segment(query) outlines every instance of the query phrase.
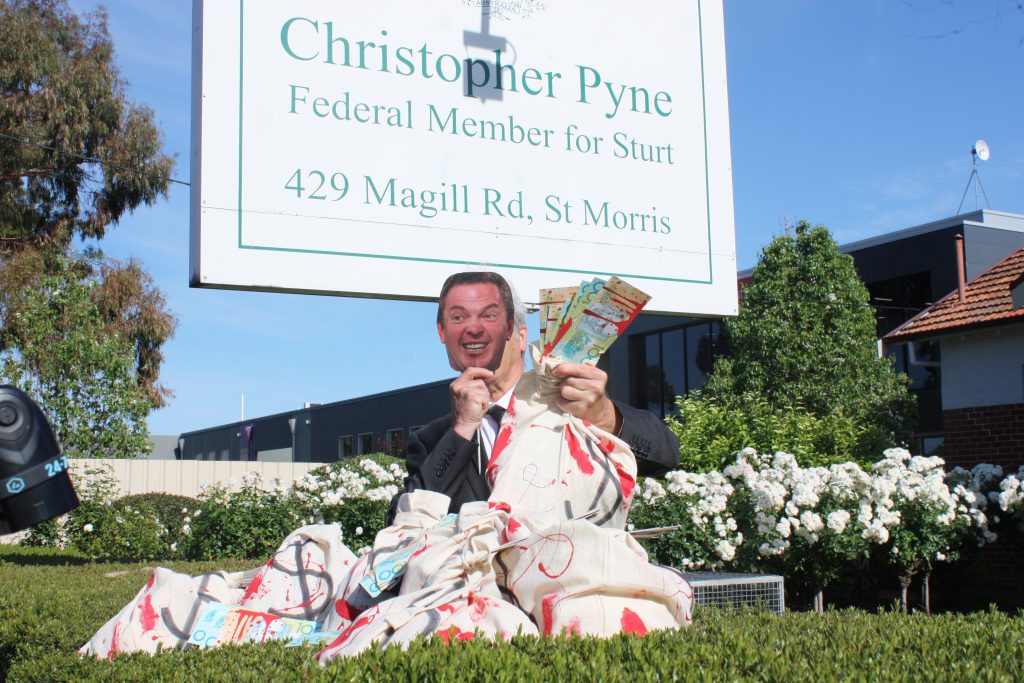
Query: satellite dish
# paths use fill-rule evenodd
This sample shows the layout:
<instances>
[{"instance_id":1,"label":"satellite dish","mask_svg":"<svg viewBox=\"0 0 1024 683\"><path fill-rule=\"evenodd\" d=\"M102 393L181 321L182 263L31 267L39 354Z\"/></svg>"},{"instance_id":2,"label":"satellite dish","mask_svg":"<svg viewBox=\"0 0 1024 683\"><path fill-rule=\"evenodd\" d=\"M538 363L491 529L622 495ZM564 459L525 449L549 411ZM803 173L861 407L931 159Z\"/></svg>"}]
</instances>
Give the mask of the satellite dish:
<instances>
[{"instance_id":1,"label":"satellite dish","mask_svg":"<svg viewBox=\"0 0 1024 683\"><path fill-rule=\"evenodd\" d=\"M990 149L986 142L982 139L976 140L976 142L972 151L975 154L983 161L987 161L990 156Z\"/></svg>"}]
</instances>

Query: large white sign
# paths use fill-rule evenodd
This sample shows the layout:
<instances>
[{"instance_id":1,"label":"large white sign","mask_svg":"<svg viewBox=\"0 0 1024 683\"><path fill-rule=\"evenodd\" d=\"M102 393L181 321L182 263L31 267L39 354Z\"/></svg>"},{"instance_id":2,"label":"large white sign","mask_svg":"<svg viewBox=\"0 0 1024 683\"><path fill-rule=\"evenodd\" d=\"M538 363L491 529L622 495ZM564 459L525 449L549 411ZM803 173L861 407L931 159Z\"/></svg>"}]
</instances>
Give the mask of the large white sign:
<instances>
[{"instance_id":1,"label":"large white sign","mask_svg":"<svg viewBox=\"0 0 1024 683\"><path fill-rule=\"evenodd\" d=\"M195 0L191 281L194 286L312 292L413 299L434 299L445 277L458 270L495 269L513 281L528 302L539 288L577 284L584 279L617 275L653 296L650 311L714 315L736 313L736 273L722 0L635 0L629 4L580 0L381 0L365 1Z\"/></svg>"}]
</instances>

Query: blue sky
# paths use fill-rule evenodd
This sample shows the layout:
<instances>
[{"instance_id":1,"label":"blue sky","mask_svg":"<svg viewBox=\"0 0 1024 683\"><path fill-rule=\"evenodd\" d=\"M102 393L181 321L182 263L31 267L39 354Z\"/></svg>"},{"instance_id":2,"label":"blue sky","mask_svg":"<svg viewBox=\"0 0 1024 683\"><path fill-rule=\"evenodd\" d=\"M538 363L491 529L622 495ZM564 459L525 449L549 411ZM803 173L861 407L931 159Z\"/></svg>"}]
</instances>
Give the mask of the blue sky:
<instances>
[{"instance_id":1,"label":"blue sky","mask_svg":"<svg viewBox=\"0 0 1024 683\"><path fill-rule=\"evenodd\" d=\"M1024 11L1016 0L725 0L738 267L754 266L759 252L786 225L802 218L829 226L839 242L849 242L953 215L971 172L970 148L977 137L987 140L993 157L979 169L993 208L1024 214ZM434 330L434 304L196 289L188 288L189 187L173 184L168 200L128 216L99 244L109 256L138 258L152 275L179 321L175 337L166 345L162 381L175 393L168 407L152 414L148 423L153 434L173 434L239 420L242 394L248 418L289 410L307 401L330 402L453 376ZM176 179L189 180L191 0L111 0L106 3L118 61L131 98L154 109L168 152L177 155ZM78 11L95 8L97 2L73 0L70 5ZM973 192L964 207L973 210Z\"/></svg>"}]
</instances>

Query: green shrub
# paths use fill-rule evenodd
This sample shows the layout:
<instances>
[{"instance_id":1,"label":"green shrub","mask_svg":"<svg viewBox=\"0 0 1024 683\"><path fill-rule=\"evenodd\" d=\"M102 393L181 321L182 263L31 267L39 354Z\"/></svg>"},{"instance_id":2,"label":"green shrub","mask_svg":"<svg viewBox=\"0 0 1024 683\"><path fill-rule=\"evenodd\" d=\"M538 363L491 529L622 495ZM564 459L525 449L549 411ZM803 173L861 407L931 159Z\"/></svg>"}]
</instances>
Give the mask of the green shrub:
<instances>
[{"instance_id":1,"label":"green shrub","mask_svg":"<svg viewBox=\"0 0 1024 683\"><path fill-rule=\"evenodd\" d=\"M117 503L139 507L147 507L155 513L160 521L166 525L181 520L185 510L191 510L198 504L198 500L188 496L155 492L138 494L122 497Z\"/></svg>"},{"instance_id":2,"label":"green shrub","mask_svg":"<svg viewBox=\"0 0 1024 683\"><path fill-rule=\"evenodd\" d=\"M182 539L177 551L179 557L198 560L211 560L223 558L266 558L274 552L289 533L312 520L303 518L299 509L292 504L286 492L280 490L266 491L261 489L254 478L243 477L243 484L240 490L232 492L220 485L209 488L202 496L197 508L183 518L177 530Z\"/></svg>"},{"instance_id":3,"label":"green shrub","mask_svg":"<svg viewBox=\"0 0 1024 683\"><path fill-rule=\"evenodd\" d=\"M669 473L667 481L661 482L648 478L642 480L629 512L629 523L633 529L659 528L675 526L680 528L642 542L653 562L673 567L683 572L719 568L733 560L743 538L729 505L733 487L720 473L696 474L677 471ZM735 571L741 568L734 563L728 569Z\"/></svg>"},{"instance_id":4,"label":"green shrub","mask_svg":"<svg viewBox=\"0 0 1024 683\"><path fill-rule=\"evenodd\" d=\"M737 452L749 446L764 454L780 451L791 452L802 466L823 466L852 460L864 464L872 462L878 451L860 451L860 445L865 439L865 429L857 425L853 419L837 414L817 416L799 408L783 409L774 407L763 397L747 393L732 403L695 394L677 399L678 414L667 419L667 424L680 441L680 469L693 472L704 472L723 469L734 461Z\"/></svg>"},{"instance_id":5,"label":"green shrub","mask_svg":"<svg viewBox=\"0 0 1024 683\"><path fill-rule=\"evenodd\" d=\"M67 553L2 548L0 556L0 678L15 681L347 681L568 681L743 680L798 681L845 680L931 680L1016 681L1024 679L1024 663L1019 646L1024 640L1024 618L995 612L927 617L894 612L830 611L824 614L696 611L694 625L685 631L652 633L643 638L620 636L605 640L586 638L517 638L508 644L474 641L446 646L439 638L415 642L406 650L392 646L320 668L314 660L315 648L286 648L278 643L144 655L121 655L114 662L79 658L74 652L145 584L150 570L138 564L88 564L69 568ZM211 563L172 563L173 568L195 575L215 568ZM222 563L227 570L245 569L249 563Z\"/></svg>"},{"instance_id":6,"label":"green shrub","mask_svg":"<svg viewBox=\"0 0 1024 683\"><path fill-rule=\"evenodd\" d=\"M346 543L354 550L365 545L371 545L375 536L385 525L386 514L391 500L402 487L406 474L403 460L384 454L375 454L331 463L314 469L294 482L291 493L292 501L303 516L340 525Z\"/></svg>"}]
</instances>

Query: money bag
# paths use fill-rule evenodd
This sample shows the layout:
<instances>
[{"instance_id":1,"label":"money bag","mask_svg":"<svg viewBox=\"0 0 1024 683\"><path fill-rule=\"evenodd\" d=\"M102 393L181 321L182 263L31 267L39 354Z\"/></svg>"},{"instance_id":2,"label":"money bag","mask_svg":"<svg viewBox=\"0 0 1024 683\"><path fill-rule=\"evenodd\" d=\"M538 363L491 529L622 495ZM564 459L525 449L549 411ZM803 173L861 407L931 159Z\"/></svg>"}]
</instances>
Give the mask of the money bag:
<instances>
[{"instance_id":1,"label":"money bag","mask_svg":"<svg viewBox=\"0 0 1024 683\"><path fill-rule=\"evenodd\" d=\"M531 347L535 368L524 374L516 387L499 429L486 470L486 475L492 491L489 501L508 503L513 514L528 517L535 524L549 524L584 517L597 526L619 529L624 528L637 474L635 457L628 445L607 431L563 411L558 406L561 380L551 372L564 361L552 356L543 357L535 344Z\"/></svg>"}]
</instances>

